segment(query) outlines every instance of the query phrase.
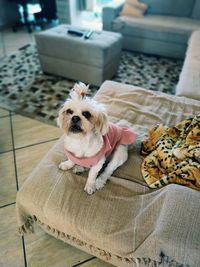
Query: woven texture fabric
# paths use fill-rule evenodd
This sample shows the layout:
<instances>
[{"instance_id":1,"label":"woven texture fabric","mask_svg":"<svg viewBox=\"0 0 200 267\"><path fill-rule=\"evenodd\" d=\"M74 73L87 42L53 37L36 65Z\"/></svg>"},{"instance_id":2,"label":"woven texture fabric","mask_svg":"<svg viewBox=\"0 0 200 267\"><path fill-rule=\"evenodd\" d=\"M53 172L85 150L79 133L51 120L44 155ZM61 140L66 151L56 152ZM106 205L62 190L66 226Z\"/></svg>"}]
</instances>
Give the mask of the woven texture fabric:
<instances>
[{"instance_id":1,"label":"woven texture fabric","mask_svg":"<svg viewBox=\"0 0 200 267\"><path fill-rule=\"evenodd\" d=\"M200 114L192 118L189 118L175 125L171 128L161 124L152 127L142 142L142 146L141 153L144 158L141 169L144 179L151 188L159 188L171 183L181 184L200 191L200 136Z\"/></svg>"},{"instance_id":2,"label":"woven texture fabric","mask_svg":"<svg viewBox=\"0 0 200 267\"><path fill-rule=\"evenodd\" d=\"M103 189L90 196L83 191L87 177L87 173L80 176L73 174L71 170L64 172L58 169L59 163L66 158L63 149L63 137L58 142L48 153L36 168L30 175L17 195L17 213L18 225L21 233L33 232L34 222L41 226L45 231L62 240L118 266L199 266L200 258L199 254L200 226L200 199L199 192L183 186L173 184L157 190L150 189L143 179L140 170L142 161L136 151L130 151L128 161L121 167L114 172L110 180ZM145 132L154 124L161 123L171 126L191 115L199 113L199 101L191 100L145 90L141 88L108 81L102 85L95 98L106 105L112 123L123 119L127 127L131 126L136 133L141 134Z\"/></svg>"}]
</instances>

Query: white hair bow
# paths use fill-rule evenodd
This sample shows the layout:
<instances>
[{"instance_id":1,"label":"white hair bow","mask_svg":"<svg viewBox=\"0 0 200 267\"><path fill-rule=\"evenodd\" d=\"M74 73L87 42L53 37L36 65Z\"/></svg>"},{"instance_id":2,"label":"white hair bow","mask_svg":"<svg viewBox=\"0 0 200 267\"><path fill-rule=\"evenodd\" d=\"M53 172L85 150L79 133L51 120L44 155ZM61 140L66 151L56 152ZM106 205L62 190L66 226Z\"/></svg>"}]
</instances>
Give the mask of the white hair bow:
<instances>
[{"instance_id":1,"label":"white hair bow","mask_svg":"<svg viewBox=\"0 0 200 267\"><path fill-rule=\"evenodd\" d=\"M86 95L87 92L89 88L89 85L87 85L81 82L77 83L76 83L72 89L70 93L71 98L74 99L83 99Z\"/></svg>"}]
</instances>

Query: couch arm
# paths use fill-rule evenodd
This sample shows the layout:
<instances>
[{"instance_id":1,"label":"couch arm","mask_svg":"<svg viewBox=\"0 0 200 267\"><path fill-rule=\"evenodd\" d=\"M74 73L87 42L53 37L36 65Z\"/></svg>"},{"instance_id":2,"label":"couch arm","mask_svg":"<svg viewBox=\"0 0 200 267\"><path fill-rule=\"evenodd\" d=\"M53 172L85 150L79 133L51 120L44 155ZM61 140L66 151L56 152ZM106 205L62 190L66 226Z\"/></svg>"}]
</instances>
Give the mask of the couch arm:
<instances>
[{"instance_id":1,"label":"couch arm","mask_svg":"<svg viewBox=\"0 0 200 267\"><path fill-rule=\"evenodd\" d=\"M199 30L193 32L189 40L185 60L183 66L176 89L176 95L180 96L184 96L190 98L197 99L195 100L200 100L200 52L199 48L200 38L200 31Z\"/></svg>"},{"instance_id":2,"label":"couch arm","mask_svg":"<svg viewBox=\"0 0 200 267\"><path fill-rule=\"evenodd\" d=\"M119 14L123 6L125 1L123 0L117 0L119 1L110 4L110 5L103 8L102 16L103 24L103 30L111 30L112 28L112 22Z\"/></svg>"}]
</instances>

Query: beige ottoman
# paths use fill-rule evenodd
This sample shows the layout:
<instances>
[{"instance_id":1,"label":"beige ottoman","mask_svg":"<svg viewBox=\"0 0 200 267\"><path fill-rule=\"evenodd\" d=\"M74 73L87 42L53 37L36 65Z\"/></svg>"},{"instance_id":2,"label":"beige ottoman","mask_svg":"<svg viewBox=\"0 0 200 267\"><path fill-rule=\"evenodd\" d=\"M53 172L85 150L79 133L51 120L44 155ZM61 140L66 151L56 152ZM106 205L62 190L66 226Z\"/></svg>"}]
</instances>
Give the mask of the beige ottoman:
<instances>
[{"instance_id":1,"label":"beige ottoman","mask_svg":"<svg viewBox=\"0 0 200 267\"><path fill-rule=\"evenodd\" d=\"M36 34L35 37L41 65L43 71L47 73L54 74L95 85L99 86L104 80L109 79L117 72L122 44L122 36L118 33L103 31L95 31L89 39L85 39L84 36L78 36L67 33L71 26L69 25L59 25L59 26ZM82 31L87 33L87 30L80 29Z\"/></svg>"}]
</instances>

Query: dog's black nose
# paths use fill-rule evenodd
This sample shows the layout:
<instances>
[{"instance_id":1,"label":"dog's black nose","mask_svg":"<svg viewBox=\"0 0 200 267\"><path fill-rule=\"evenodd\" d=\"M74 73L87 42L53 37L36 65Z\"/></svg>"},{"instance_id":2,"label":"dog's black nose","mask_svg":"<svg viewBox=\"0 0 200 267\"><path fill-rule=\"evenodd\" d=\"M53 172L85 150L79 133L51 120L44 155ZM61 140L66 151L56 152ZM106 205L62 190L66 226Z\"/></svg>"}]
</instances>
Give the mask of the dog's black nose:
<instances>
[{"instance_id":1,"label":"dog's black nose","mask_svg":"<svg viewBox=\"0 0 200 267\"><path fill-rule=\"evenodd\" d=\"M80 121L80 117L78 116L73 116L71 120L73 123L78 123Z\"/></svg>"}]
</instances>

